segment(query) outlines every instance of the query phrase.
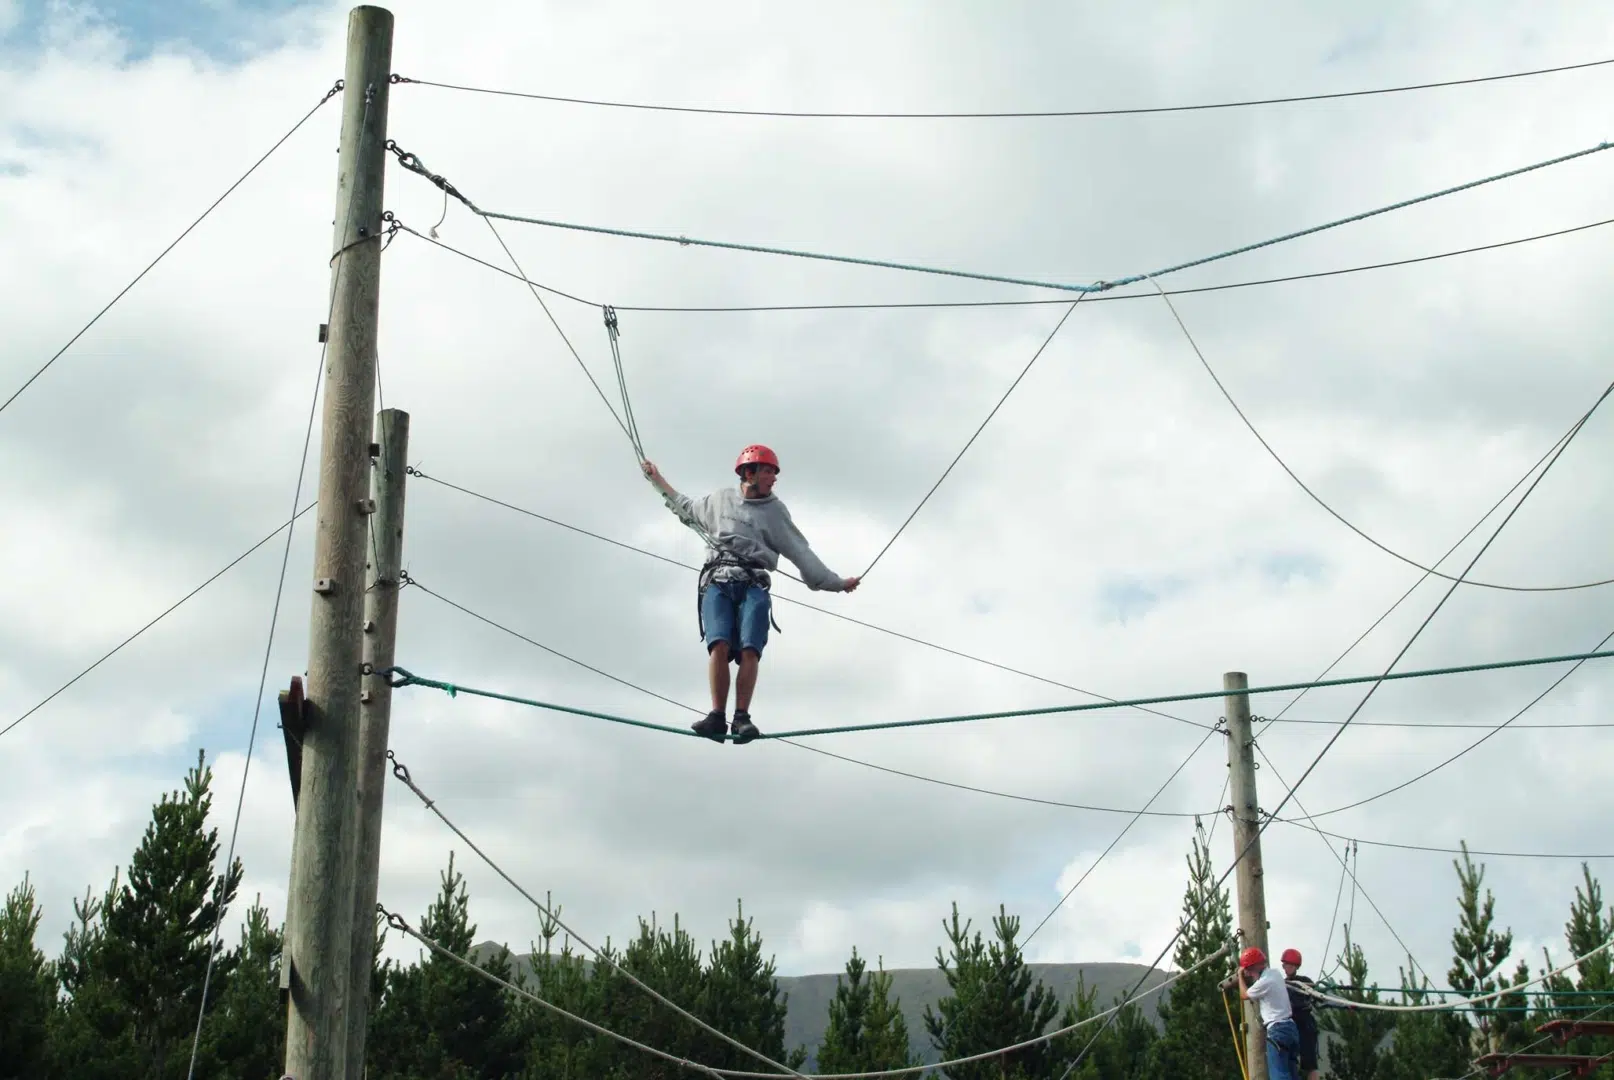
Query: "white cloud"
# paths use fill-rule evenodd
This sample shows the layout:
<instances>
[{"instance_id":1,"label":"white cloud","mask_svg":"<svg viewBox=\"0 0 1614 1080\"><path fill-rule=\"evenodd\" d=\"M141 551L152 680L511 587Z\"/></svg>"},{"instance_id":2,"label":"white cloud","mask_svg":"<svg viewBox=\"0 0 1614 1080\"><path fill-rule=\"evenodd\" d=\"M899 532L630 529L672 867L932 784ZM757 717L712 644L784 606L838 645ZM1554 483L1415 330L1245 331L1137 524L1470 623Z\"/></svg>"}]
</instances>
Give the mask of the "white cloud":
<instances>
[{"instance_id":1,"label":"white cloud","mask_svg":"<svg viewBox=\"0 0 1614 1080\"><path fill-rule=\"evenodd\" d=\"M394 86L389 133L484 206L575 220L1077 281L1156 267L1588 145L1605 136L1591 72L1347 102L1152 117L1053 121L782 121L589 110ZM1157 300L1084 303L959 467L853 597L808 597L826 608L1118 697L1212 688L1232 668L1258 685L1314 677L1417 578L1311 503L1240 425ZM637 914L680 912L698 941L719 935L739 896L786 972L837 970L853 944L893 966L929 965L950 900L982 924L1002 901L1031 928L1126 821L927 785L766 743L729 748L416 688L397 695L394 747L445 812L594 941L625 936ZM283 519L291 500L324 318L338 108L329 106L0 418L0 490L6 502L0 724L20 713ZM815 8L810 15L482 4L473 14L399 3L395 71L417 77L599 97L803 108L969 109L1222 100L1294 89L1344 89L1539 66L1594 55L1611 33L1581 9L1496 6L1456 27L1435 7L1326 16L1285 10L1233 16L1162 4L1141 21L1068 11ZM1343 515L1410 558L1435 559L1530 466L1602 389L1605 279L1595 232L1432 264L1179 299L1179 309L1224 383L1283 458ZM761 438L786 455L781 493L825 560L847 574L864 568L1058 319L1052 307L710 315L622 312L622 347L641 431L669 478L693 491L725 484L735 448ZM0 160L22 164L0 202L6 388L20 383L340 73L344 10L329 9L290 44L231 67L165 55L128 63L114 42L74 40L0 69ZM228 829L281 551L277 540L1 741L0 877L36 876L53 942L86 884L98 889L137 842L147 810L204 740L217 760L216 820ZM620 433L523 288L404 235L384 258L381 353L386 402L412 411L412 458L432 474L689 562L700 552L635 475ZM410 490L407 561L422 583L556 648L698 708L705 698L691 575L417 481ZM1422 784L1324 822L1361 839L1506 850L1600 851L1608 808L1606 732L1507 732ZM1137 808L1200 740L1200 732L1138 712L1098 712L825 738L814 744L894 768L1059 801ZM755 711L765 730L1052 705L1069 693L782 604ZM898 300L1024 293L880 271L511 227L503 233L533 278L615 305ZM1608 160L1599 156L1179 276L1197 285L1419 255L1595 221ZM1038 959L1152 959L1176 925L1189 822L1149 819L1118 846L1035 942ZM416 593L406 595L399 661L420 674L682 726L690 716L557 661ZM1609 420L1598 417L1477 567L1487 581L1565 582L1607 575ZM1608 631L1601 594L1458 591L1402 667L1580 651ZM417 916L455 849L482 933L522 947L537 931L531 910L396 784L388 790L382 900ZM1456 886L1447 856L1363 846L1361 883L1425 966L1443 973ZM1471 732L1349 730L1307 781L1299 802L1324 810L1397 784L1461 747ZM1282 825L1264 841L1273 933L1314 955L1325 943L1340 867L1305 831ZM292 810L271 700L260 729L240 840L248 890L282 910ZM1383 686L1362 719L1501 721L1558 674L1553 668ZM1489 881L1520 941L1556 940L1579 870L1573 863L1491 859ZM268 693L306 663L307 521L294 543ZM1445 589L1426 584L1340 667L1357 674L1388 663ZM1218 736L1159 800L1164 811L1213 811L1226 771ZM1593 661L1538 708L1562 723L1600 719L1610 675ZM1297 779L1334 729L1280 724L1262 742L1285 778ZM598 310L551 301L597 378L612 389ZM386 205L420 230L438 220L440 193L394 168ZM1380 980L1392 980L1401 949L1359 897L1355 924ZM480 222L452 207L442 237L495 262L503 256ZM1291 715L1339 722L1361 690L1309 694ZM1167 710L1207 724L1218 702ZM1283 796L1263 770L1263 805Z\"/></svg>"}]
</instances>

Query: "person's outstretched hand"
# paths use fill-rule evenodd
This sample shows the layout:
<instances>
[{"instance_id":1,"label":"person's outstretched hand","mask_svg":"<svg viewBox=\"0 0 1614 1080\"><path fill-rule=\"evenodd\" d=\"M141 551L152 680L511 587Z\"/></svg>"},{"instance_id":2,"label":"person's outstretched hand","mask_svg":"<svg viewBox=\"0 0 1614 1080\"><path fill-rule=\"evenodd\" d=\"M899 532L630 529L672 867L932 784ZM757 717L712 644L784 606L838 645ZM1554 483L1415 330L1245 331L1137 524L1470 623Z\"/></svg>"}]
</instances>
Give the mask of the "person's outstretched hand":
<instances>
[{"instance_id":1,"label":"person's outstretched hand","mask_svg":"<svg viewBox=\"0 0 1614 1080\"><path fill-rule=\"evenodd\" d=\"M855 591L862 578L854 576L845 579L843 583L844 591L849 593Z\"/></svg>"},{"instance_id":2,"label":"person's outstretched hand","mask_svg":"<svg viewBox=\"0 0 1614 1080\"><path fill-rule=\"evenodd\" d=\"M646 460L641 462L641 468L646 478L659 487L665 483L658 469L652 462Z\"/></svg>"}]
</instances>

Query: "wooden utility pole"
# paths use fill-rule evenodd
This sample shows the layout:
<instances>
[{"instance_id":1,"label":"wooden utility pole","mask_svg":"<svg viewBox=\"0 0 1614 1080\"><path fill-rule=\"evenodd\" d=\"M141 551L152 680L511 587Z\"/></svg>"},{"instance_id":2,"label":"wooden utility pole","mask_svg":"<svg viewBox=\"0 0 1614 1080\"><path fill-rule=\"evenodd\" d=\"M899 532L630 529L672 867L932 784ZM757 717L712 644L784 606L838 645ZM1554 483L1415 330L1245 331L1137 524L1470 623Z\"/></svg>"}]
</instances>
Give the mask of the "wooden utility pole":
<instances>
[{"instance_id":1,"label":"wooden utility pole","mask_svg":"<svg viewBox=\"0 0 1614 1080\"><path fill-rule=\"evenodd\" d=\"M354 921L357 791L365 566L370 516L369 479L379 294L380 244L393 15L382 7L360 6L349 15L332 266L331 314L328 326L306 712L286 930L289 999L285 1074L292 1080L350 1080L346 1057Z\"/></svg>"},{"instance_id":2,"label":"wooden utility pole","mask_svg":"<svg viewBox=\"0 0 1614 1080\"><path fill-rule=\"evenodd\" d=\"M377 895L392 690L389 675L380 674L393 666L401 580L409 413L384 409L377 418L378 451L372 480L375 504L363 620L363 660L366 671L360 709L358 796L359 830L350 973L350 1004L347 1017L347 1059L349 1077L363 1076L368 1017L370 980L374 956L374 924Z\"/></svg>"},{"instance_id":3,"label":"wooden utility pole","mask_svg":"<svg viewBox=\"0 0 1614 1080\"><path fill-rule=\"evenodd\" d=\"M1228 728L1228 750L1234 850L1238 859L1236 875L1238 926L1242 934L1241 949L1253 946L1267 953L1269 962L1273 962L1268 945L1268 928L1265 906L1251 714L1247 694L1248 680L1245 672L1224 672L1224 707ZM1243 1010L1246 1028L1245 1052L1249 1080L1268 1080L1265 1032L1255 1002L1246 1002Z\"/></svg>"}]
</instances>

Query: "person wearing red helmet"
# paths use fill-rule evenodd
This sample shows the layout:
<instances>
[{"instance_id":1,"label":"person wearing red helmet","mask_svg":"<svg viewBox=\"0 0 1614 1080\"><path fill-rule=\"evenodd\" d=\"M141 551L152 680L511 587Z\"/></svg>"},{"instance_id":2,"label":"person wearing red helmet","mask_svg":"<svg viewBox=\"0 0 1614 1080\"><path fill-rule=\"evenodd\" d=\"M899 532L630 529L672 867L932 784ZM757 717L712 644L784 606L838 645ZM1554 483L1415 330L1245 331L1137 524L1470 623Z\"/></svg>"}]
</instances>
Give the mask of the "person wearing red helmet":
<instances>
[{"instance_id":1,"label":"person wearing red helmet","mask_svg":"<svg viewBox=\"0 0 1614 1080\"><path fill-rule=\"evenodd\" d=\"M1302 989L1298 989L1294 984L1313 985L1313 980L1297 973L1303 959L1298 949L1288 948L1281 954L1280 961L1286 979L1291 1010L1299 1035L1298 1056L1300 1072L1304 1080L1318 1080L1319 1073L1318 1052L1319 1038L1313 999Z\"/></svg>"},{"instance_id":2,"label":"person wearing red helmet","mask_svg":"<svg viewBox=\"0 0 1614 1080\"><path fill-rule=\"evenodd\" d=\"M1299 1040L1299 1031L1292 1014L1287 986L1282 975L1268 966L1265 953L1260 948L1248 947L1240 954L1238 982L1241 999L1257 1003L1261 1020L1265 1028L1269 1080L1298 1080L1295 1069Z\"/></svg>"},{"instance_id":3,"label":"person wearing red helmet","mask_svg":"<svg viewBox=\"0 0 1614 1080\"><path fill-rule=\"evenodd\" d=\"M818 558L772 489L780 470L778 456L767 446L754 444L743 449L734 464L740 485L695 498L677 492L650 461L641 462L645 476L654 484L673 513L705 539L709 551L698 580L698 616L701 634L707 648L712 711L692 727L697 734L721 743L730 734L736 743L747 743L760 734L749 713L761 657L771 622L771 576L781 555L796 566L809 590L850 592L858 588L859 577L838 577ZM737 665L733 724L727 722L731 662Z\"/></svg>"}]
</instances>

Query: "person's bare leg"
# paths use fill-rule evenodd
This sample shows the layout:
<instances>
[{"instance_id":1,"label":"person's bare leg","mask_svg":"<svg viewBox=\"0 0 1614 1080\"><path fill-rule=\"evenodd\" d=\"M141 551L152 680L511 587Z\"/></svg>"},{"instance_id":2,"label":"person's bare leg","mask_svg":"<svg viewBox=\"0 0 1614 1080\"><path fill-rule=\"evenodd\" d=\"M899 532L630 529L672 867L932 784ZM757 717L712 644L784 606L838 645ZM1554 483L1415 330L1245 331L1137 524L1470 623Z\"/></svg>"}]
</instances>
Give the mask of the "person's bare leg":
<instances>
[{"instance_id":1,"label":"person's bare leg","mask_svg":"<svg viewBox=\"0 0 1614 1080\"><path fill-rule=\"evenodd\" d=\"M718 642L711 649L709 655L709 683L713 712L726 713L730 684L729 661L729 647L727 642ZM753 682L755 665L753 661ZM742 687L744 686L742 673Z\"/></svg>"},{"instance_id":2,"label":"person's bare leg","mask_svg":"<svg viewBox=\"0 0 1614 1080\"><path fill-rule=\"evenodd\" d=\"M742 651L736 683L736 711L749 714L749 708L757 679L759 666L759 655L753 650L747 649Z\"/></svg>"}]
</instances>

